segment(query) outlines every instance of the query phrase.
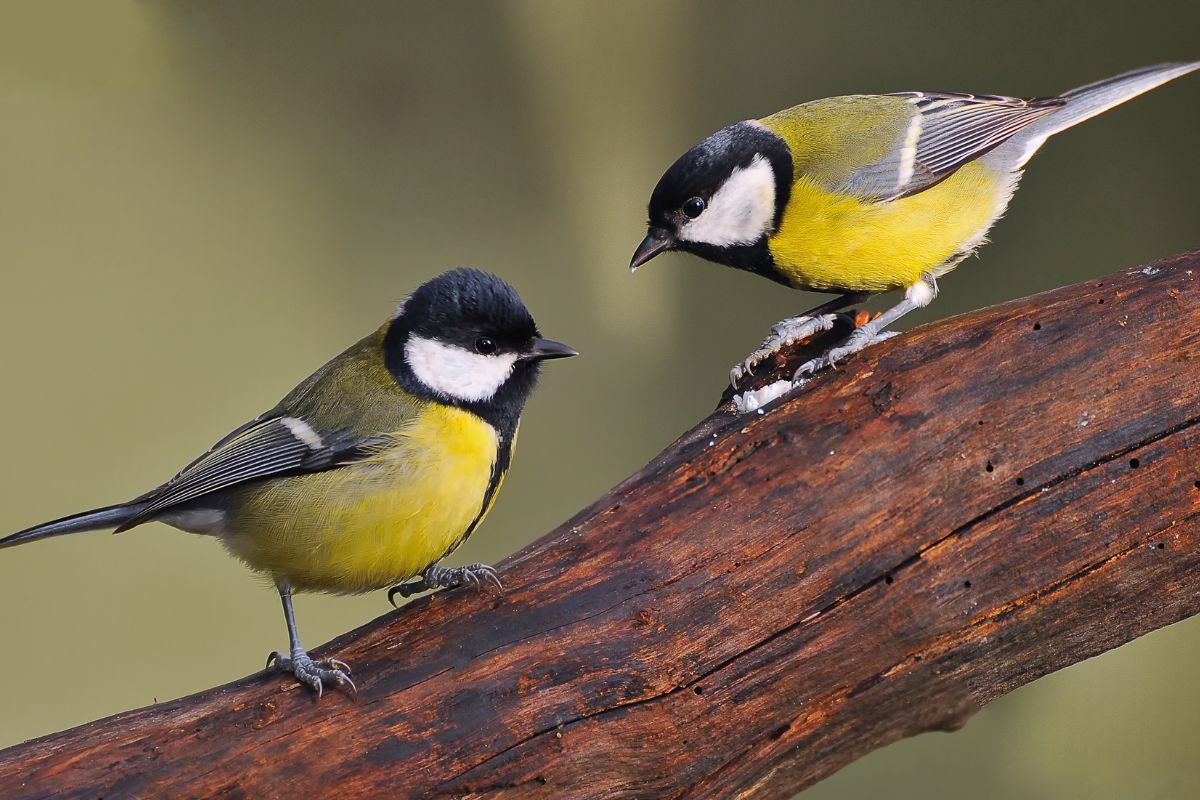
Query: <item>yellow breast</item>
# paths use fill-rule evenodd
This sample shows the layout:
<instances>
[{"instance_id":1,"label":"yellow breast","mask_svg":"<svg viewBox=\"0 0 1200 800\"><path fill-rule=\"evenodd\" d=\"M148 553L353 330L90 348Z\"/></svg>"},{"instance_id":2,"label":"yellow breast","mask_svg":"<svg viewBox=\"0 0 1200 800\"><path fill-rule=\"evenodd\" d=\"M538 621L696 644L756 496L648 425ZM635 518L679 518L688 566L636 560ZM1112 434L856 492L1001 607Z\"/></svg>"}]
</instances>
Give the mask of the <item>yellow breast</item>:
<instances>
[{"instance_id":1,"label":"yellow breast","mask_svg":"<svg viewBox=\"0 0 1200 800\"><path fill-rule=\"evenodd\" d=\"M252 567L289 581L295 589L350 593L385 587L414 576L455 548L488 510L493 471L500 443L496 430L477 416L454 408L430 404L409 425L393 434L393 443L366 460L327 471L267 481L244 490L236 500L227 547Z\"/></svg>"},{"instance_id":2,"label":"yellow breast","mask_svg":"<svg viewBox=\"0 0 1200 800\"><path fill-rule=\"evenodd\" d=\"M958 262L956 256L968 254L978 244L1007 203L1015 178L995 173L977 162L967 165L941 183L925 191L892 202L874 203L831 192L801 177L796 183L780 226L768 243L776 265L794 287L828 290L881 291L909 286L926 273L941 274Z\"/></svg>"}]
</instances>

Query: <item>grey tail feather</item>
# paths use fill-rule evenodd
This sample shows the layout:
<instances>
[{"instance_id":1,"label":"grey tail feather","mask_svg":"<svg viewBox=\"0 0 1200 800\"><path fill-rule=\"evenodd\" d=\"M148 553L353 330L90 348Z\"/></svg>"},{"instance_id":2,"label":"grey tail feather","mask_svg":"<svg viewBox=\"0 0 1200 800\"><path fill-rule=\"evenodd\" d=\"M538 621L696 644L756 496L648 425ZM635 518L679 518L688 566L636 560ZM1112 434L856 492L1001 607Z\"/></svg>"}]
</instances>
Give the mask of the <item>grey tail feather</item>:
<instances>
[{"instance_id":1,"label":"grey tail feather","mask_svg":"<svg viewBox=\"0 0 1200 800\"><path fill-rule=\"evenodd\" d=\"M0 548L12 546L35 540L74 533L118 527L134 518L144 507L145 503L129 503L105 507L79 513L31 527L0 539Z\"/></svg>"},{"instance_id":2,"label":"grey tail feather","mask_svg":"<svg viewBox=\"0 0 1200 800\"><path fill-rule=\"evenodd\" d=\"M1068 101L1063 107L1026 128L1003 145L996 154L997 160L1016 159L1018 168L1051 136L1082 122L1163 84L1200 68L1200 61L1167 63L1141 68L1065 92L1062 97Z\"/></svg>"}]
</instances>

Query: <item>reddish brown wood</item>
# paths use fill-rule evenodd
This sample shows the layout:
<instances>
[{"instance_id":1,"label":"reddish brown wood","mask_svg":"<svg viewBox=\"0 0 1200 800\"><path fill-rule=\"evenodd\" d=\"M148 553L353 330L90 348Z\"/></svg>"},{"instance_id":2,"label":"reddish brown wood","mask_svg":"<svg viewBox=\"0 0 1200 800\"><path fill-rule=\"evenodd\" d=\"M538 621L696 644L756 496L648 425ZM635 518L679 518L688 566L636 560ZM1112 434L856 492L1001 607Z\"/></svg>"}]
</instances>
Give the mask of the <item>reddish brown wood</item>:
<instances>
[{"instance_id":1,"label":"reddish brown wood","mask_svg":"<svg viewBox=\"0 0 1200 800\"><path fill-rule=\"evenodd\" d=\"M7 798L172 797L783 798L883 744L924 730L957 728L979 707L1017 686L1199 611L1200 495L1200 252L927 326L860 356L759 417L733 418L724 407L589 509L503 563L504 598L457 591L421 599L322 648L353 663L361 692L358 704L334 693L319 703L287 677L262 675L23 744L0 753L0 796Z\"/></svg>"}]
</instances>

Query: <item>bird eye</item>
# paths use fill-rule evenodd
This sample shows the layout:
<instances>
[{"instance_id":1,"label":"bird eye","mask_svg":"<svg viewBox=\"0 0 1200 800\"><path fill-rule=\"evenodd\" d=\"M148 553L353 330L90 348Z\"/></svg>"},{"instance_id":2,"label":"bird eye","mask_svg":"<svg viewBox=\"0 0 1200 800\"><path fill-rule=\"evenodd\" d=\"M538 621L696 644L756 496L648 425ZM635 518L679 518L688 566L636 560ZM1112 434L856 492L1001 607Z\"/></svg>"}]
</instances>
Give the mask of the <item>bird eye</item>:
<instances>
[{"instance_id":1,"label":"bird eye","mask_svg":"<svg viewBox=\"0 0 1200 800\"><path fill-rule=\"evenodd\" d=\"M702 198L698 197L692 197L683 204L682 209L683 213L690 219L695 219L705 210L706 204Z\"/></svg>"},{"instance_id":2,"label":"bird eye","mask_svg":"<svg viewBox=\"0 0 1200 800\"><path fill-rule=\"evenodd\" d=\"M476 339L474 346L477 352L484 355L489 355L493 354L497 351L498 347L495 341L488 337L480 337Z\"/></svg>"}]
</instances>

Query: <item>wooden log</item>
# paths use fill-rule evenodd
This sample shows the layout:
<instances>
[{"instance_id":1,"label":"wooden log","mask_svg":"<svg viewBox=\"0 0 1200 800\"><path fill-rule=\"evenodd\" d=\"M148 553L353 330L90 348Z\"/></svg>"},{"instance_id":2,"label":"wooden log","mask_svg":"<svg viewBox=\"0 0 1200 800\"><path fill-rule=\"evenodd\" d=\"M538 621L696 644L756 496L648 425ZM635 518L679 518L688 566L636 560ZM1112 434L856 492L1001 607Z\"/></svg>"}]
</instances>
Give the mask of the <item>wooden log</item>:
<instances>
[{"instance_id":1,"label":"wooden log","mask_svg":"<svg viewBox=\"0 0 1200 800\"><path fill-rule=\"evenodd\" d=\"M7 798L285 797L594 798L784 798L887 742L928 730L956 728L985 703L1031 680L1198 612L1200 505L1200 256L1199 252L929 325L867 352L761 413L735 418L725 405L640 471L556 530L503 563L503 597L461 590L425 597L321 648L354 664L359 702L331 693L319 703L288 676L260 674L183 699L155 705L13 747L0 753L0 796Z\"/></svg>"}]
</instances>

